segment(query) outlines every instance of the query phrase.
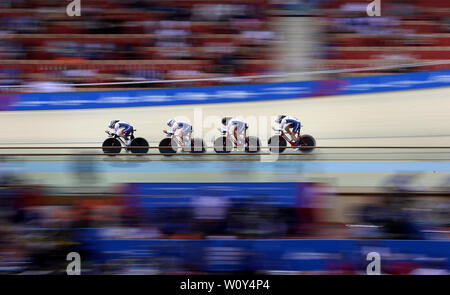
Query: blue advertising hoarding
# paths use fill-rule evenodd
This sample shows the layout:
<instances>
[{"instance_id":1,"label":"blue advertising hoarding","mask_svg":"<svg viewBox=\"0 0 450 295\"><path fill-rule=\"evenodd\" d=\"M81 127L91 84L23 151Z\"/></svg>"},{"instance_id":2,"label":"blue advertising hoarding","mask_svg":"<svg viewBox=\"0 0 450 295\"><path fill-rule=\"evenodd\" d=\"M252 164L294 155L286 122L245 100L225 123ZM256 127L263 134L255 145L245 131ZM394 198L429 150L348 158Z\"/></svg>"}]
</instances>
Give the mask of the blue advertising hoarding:
<instances>
[{"instance_id":1,"label":"blue advertising hoarding","mask_svg":"<svg viewBox=\"0 0 450 295\"><path fill-rule=\"evenodd\" d=\"M282 238L268 239L242 239L234 238L222 239L218 237L202 240L164 239L146 239L137 233L133 239L126 233L122 235L117 233L114 228L92 228L90 229L81 229L84 237L81 241L89 252L101 262L124 259L133 259L146 261L163 258L175 261L180 265L189 265L199 270L208 271L327 271L339 270L344 267L361 270L367 266L367 254L374 251L380 253L383 265L392 265L405 263L414 264L418 267L450 270L450 240L372 240L350 239L286 239ZM162 214L164 222L169 218L164 211L166 207L181 208L187 211L193 206L192 202L196 197L209 196L230 199L230 207L241 206L247 202L253 210L258 210L258 204L268 204L284 207L293 207L302 206L304 197L308 198L310 183L297 183L293 182L279 183L226 183L130 183L123 187L122 192L126 194L130 205L143 209L149 220L157 214ZM173 225L178 229L189 223L185 221ZM161 226L156 220L149 222ZM180 232L190 232L185 229Z\"/></svg>"},{"instance_id":2,"label":"blue advertising hoarding","mask_svg":"<svg viewBox=\"0 0 450 295\"><path fill-rule=\"evenodd\" d=\"M207 196L211 196L228 198L232 204L245 203L268 205L282 207L293 207L303 194L305 188L309 187L310 183L288 182L250 182L198 183L193 183L162 183L127 183L123 189L125 194L129 196L138 196L141 207L146 208L183 207L190 207L196 197Z\"/></svg>"},{"instance_id":3,"label":"blue advertising hoarding","mask_svg":"<svg viewBox=\"0 0 450 295\"><path fill-rule=\"evenodd\" d=\"M338 270L343 267L349 266L353 269L365 270L368 263L367 254L374 251L379 252L381 257L381 263L390 266L396 263L402 263L406 262L417 265L417 267L442 269L450 270L450 241L424 240L377 240L287 239L274 239L262 240L250 239L246 240L232 239L222 240L218 239L202 240L119 240L95 238L95 230L91 229L91 237L87 243L89 248L101 262L123 259L151 260L157 258L169 258L181 265L190 265L202 271L312 271Z\"/></svg>"},{"instance_id":4,"label":"blue advertising hoarding","mask_svg":"<svg viewBox=\"0 0 450 295\"><path fill-rule=\"evenodd\" d=\"M242 102L313 97L318 96L339 95L421 89L425 88L450 86L450 69L440 71L433 71L391 75L387 75L341 79L260 84L223 86L180 88L137 90L109 91L57 93L36 93L0 95L0 110L18 111L25 110L44 110L77 109L156 106L194 104Z\"/></svg>"}]
</instances>

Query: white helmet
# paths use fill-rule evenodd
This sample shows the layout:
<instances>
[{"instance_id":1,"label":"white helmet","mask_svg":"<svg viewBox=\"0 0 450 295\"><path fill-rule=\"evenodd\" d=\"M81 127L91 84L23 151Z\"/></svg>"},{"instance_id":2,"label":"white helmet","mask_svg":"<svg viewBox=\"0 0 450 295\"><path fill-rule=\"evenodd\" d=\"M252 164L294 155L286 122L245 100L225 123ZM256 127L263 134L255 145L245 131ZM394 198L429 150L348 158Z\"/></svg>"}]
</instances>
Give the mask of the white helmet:
<instances>
[{"instance_id":1,"label":"white helmet","mask_svg":"<svg viewBox=\"0 0 450 295\"><path fill-rule=\"evenodd\" d=\"M167 125L170 127L172 127L175 122L175 120L174 119L170 119L167 121Z\"/></svg>"},{"instance_id":2,"label":"white helmet","mask_svg":"<svg viewBox=\"0 0 450 295\"><path fill-rule=\"evenodd\" d=\"M281 123L281 121L287 116L283 115L278 115L275 120L276 123Z\"/></svg>"},{"instance_id":3,"label":"white helmet","mask_svg":"<svg viewBox=\"0 0 450 295\"><path fill-rule=\"evenodd\" d=\"M115 124L121 120L113 120L111 121L110 122L108 126L110 128L114 128Z\"/></svg>"}]
</instances>

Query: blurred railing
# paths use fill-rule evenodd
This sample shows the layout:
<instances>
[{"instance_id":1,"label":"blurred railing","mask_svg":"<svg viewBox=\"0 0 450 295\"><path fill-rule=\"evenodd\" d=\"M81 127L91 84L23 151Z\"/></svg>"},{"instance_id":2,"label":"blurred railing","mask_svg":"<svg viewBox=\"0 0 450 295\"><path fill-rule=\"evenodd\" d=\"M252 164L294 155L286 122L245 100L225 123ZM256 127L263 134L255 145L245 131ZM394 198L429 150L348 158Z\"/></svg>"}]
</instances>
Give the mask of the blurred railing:
<instances>
[{"instance_id":1,"label":"blurred railing","mask_svg":"<svg viewBox=\"0 0 450 295\"><path fill-rule=\"evenodd\" d=\"M8 157L23 156L30 157L53 156L103 156L107 155L122 156L139 156L174 155L173 153L149 152L143 153L136 150L146 149L153 150L163 148L174 148L171 146L156 146L151 145L147 146L132 146L128 147L108 146L103 147L99 146L9 146L0 146L0 157ZM176 156L209 156L213 155L232 156L250 156L273 155L297 156L314 155L310 150L346 150L350 149L363 150L417 150L422 153L420 150L443 150L437 152L444 154L450 153L450 146L301 146L302 151L277 153L270 150L276 148L272 146L247 146L251 152L237 151L223 154L214 152L214 146L204 146L206 152L192 153L177 153ZM26 152L19 153L15 150L37 151L46 150L52 150L66 151L58 153ZM66 152L76 150L82 151L91 150L98 150L103 149L103 153L76 152ZM108 153L107 150L116 150L118 149L132 152L130 153L119 153L115 152ZM286 146L285 149L290 150L298 149L296 147ZM326 151L320 154L334 154L334 153ZM263 151L255 152L257 148L268 151ZM13 151L4 153L1 151ZM389 152L384 153L389 154Z\"/></svg>"},{"instance_id":2,"label":"blurred railing","mask_svg":"<svg viewBox=\"0 0 450 295\"><path fill-rule=\"evenodd\" d=\"M224 82L243 81L246 79L258 80L263 79L279 79L291 77L295 77L315 75L324 75L343 74L373 71L400 69L408 69L413 68L442 66L450 64L450 60L433 60L421 62L402 64L392 64L388 65L384 64L368 67L353 67L342 69L330 69L315 71L295 72L291 73L271 74L243 76L227 77L219 76L221 77L196 78L192 79L158 80L123 81L92 83L81 83L65 84L65 86L75 87L90 86L129 85L181 83L219 81ZM106 61L89 61L86 65L83 61L66 63L64 61L26 60L19 62L15 60L8 61L0 60L0 66L12 63L16 66L35 67L63 67L67 65L84 68L103 66L112 67L118 69L125 69L131 66L140 68L148 66L155 66L176 67L181 64L196 67L204 67L206 64L198 61L180 61L176 60L172 61L162 60L157 61L153 60L120 61L116 60ZM25 88L33 86L24 84L25 85L0 85L0 88ZM248 63L255 64L262 63L266 65L267 61L249 60ZM344 64L350 61L344 60Z\"/></svg>"}]
</instances>

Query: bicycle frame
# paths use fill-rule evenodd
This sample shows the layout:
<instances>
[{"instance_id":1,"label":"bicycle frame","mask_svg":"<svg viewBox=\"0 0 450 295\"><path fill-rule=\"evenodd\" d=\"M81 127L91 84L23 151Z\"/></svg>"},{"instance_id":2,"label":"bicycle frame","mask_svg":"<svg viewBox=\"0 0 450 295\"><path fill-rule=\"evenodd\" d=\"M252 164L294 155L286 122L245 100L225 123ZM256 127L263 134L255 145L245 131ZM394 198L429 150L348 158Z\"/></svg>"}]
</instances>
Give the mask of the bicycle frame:
<instances>
[{"instance_id":1,"label":"bicycle frame","mask_svg":"<svg viewBox=\"0 0 450 295\"><path fill-rule=\"evenodd\" d=\"M186 146L183 139L182 139L180 135L174 134L170 136L172 141L173 139L177 145L183 149L187 148L186 147ZM192 142L192 137L190 138L191 140Z\"/></svg>"},{"instance_id":2,"label":"bicycle frame","mask_svg":"<svg viewBox=\"0 0 450 295\"><path fill-rule=\"evenodd\" d=\"M230 133L229 133L225 136L232 141L234 145L235 149L236 148L239 146L243 147L242 146L244 145L240 145L238 144L237 135L237 131L238 130L234 129L232 134ZM246 131L244 129L244 143L245 141L246 135Z\"/></svg>"},{"instance_id":3,"label":"bicycle frame","mask_svg":"<svg viewBox=\"0 0 450 295\"><path fill-rule=\"evenodd\" d=\"M178 146L183 147L181 148L185 148L185 145L183 141L179 135L174 134L171 136L171 140L174 140Z\"/></svg>"},{"instance_id":4,"label":"bicycle frame","mask_svg":"<svg viewBox=\"0 0 450 295\"><path fill-rule=\"evenodd\" d=\"M115 134L111 135L108 136L114 138L115 138L119 140L121 142L122 146L128 147L127 146L122 137ZM129 136L132 141L135 137L134 136L134 131L135 131L137 130L132 130L129 135Z\"/></svg>"},{"instance_id":5,"label":"bicycle frame","mask_svg":"<svg viewBox=\"0 0 450 295\"><path fill-rule=\"evenodd\" d=\"M279 136L285 139L292 147L296 147L298 146L297 143L292 140L288 137L288 134L286 134L285 130L281 130ZM299 130L295 133L298 137L300 141L304 144L302 137L300 133L300 127Z\"/></svg>"}]
</instances>

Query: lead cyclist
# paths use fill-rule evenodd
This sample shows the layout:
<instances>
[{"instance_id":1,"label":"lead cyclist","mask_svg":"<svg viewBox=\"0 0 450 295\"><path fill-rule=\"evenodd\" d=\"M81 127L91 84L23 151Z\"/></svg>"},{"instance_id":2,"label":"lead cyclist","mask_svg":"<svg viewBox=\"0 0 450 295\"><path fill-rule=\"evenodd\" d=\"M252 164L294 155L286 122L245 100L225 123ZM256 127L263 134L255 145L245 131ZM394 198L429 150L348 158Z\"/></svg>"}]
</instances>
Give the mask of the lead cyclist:
<instances>
[{"instance_id":1,"label":"lead cyclist","mask_svg":"<svg viewBox=\"0 0 450 295\"><path fill-rule=\"evenodd\" d=\"M298 145L300 145L299 140L297 133L300 129L301 128L301 124L299 120L295 117L282 115L278 115L275 120L275 124L276 123L280 124L279 127L274 128L275 130L280 131L284 130L285 132L289 134L294 142Z\"/></svg>"}]
</instances>

